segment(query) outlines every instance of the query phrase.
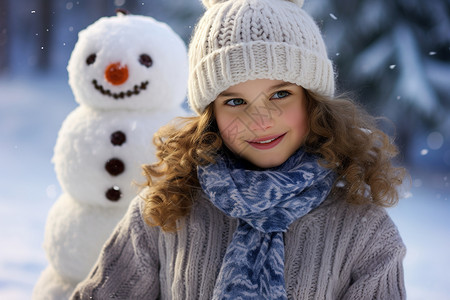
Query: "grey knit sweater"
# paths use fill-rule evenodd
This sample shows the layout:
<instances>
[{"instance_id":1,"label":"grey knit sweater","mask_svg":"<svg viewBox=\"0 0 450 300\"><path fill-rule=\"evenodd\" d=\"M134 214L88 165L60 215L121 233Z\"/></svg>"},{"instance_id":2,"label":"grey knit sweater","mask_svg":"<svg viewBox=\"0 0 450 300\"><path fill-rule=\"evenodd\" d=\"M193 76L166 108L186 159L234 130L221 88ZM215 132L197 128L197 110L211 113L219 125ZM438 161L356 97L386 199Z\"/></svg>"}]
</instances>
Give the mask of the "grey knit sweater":
<instances>
[{"instance_id":1,"label":"grey knit sweater","mask_svg":"<svg viewBox=\"0 0 450 300\"><path fill-rule=\"evenodd\" d=\"M222 213L202 195L196 200L190 214L179 222L180 230L176 233L164 233L157 227L150 227L143 221L142 214L144 203L138 196L132 203L129 210L104 247L97 263L87 278L79 284L73 294L71 299L210 299L223 257L238 222ZM374 299L393 300L406 298L403 277L402 261L405 254L405 247L394 224L384 209L371 205L351 205L336 197L329 197L322 205L292 224L285 234L285 282L289 299Z\"/></svg>"}]
</instances>

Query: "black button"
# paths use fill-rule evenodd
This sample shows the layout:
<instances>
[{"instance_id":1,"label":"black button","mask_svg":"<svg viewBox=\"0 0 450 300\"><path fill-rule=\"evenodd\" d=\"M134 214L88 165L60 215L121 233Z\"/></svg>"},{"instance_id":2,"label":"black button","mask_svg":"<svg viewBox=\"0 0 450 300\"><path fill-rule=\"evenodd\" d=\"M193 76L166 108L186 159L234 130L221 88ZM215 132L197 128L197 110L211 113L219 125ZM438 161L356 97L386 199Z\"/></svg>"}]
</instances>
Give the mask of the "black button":
<instances>
[{"instance_id":1,"label":"black button","mask_svg":"<svg viewBox=\"0 0 450 300\"><path fill-rule=\"evenodd\" d=\"M126 134L121 131L117 131L113 133L112 133L110 137L110 139L111 143L115 146L120 146L126 142Z\"/></svg>"},{"instance_id":2,"label":"black button","mask_svg":"<svg viewBox=\"0 0 450 300\"><path fill-rule=\"evenodd\" d=\"M115 158L111 158L113 159L108 160L105 165L105 168L110 175L115 176L116 176L124 172L125 168L125 166L121 159Z\"/></svg>"},{"instance_id":3,"label":"black button","mask_svg":"<svg viewBox=\"0 0 450 300\"><path fill-rule=\"evenodd\" d=\"M122 194L119 187L117 186L113 186L113 187L107 190L105 194L106 198L109 200L113 201L117 201L121 198Z\"/></svg>"}]
</instances>

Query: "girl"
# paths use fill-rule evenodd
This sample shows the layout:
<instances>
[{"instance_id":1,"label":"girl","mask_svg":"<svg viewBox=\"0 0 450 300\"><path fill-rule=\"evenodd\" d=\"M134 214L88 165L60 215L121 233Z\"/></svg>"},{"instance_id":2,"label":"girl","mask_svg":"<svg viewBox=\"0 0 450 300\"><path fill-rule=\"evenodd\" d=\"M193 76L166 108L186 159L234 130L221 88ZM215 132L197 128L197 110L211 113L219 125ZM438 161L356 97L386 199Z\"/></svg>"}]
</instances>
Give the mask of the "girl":
<instances>
[{"instance_id":1,"label":"girl","mask_svg":"<svg viewBox=\"0 0 450 300\"><path fill-rule=\"evenodd\" d=\"M349 99L334 96L334 72L318 27L302 8L302 1L272 0L203 0L207 10L196 27L190 46L189 104L198 116L185 119L182 124L163 127L155 136L158 163L143 167L148 179L148 187L135 201L105 246L95 267L88 278L77 287L72 299L390 299L405 299L402 262L406 251L396 227L382 207L393 206L398 200L397 187L402 184L406 172L390 163L398 151L386 135L376 128L374 120Z\"/></svg>"}]
</instances>

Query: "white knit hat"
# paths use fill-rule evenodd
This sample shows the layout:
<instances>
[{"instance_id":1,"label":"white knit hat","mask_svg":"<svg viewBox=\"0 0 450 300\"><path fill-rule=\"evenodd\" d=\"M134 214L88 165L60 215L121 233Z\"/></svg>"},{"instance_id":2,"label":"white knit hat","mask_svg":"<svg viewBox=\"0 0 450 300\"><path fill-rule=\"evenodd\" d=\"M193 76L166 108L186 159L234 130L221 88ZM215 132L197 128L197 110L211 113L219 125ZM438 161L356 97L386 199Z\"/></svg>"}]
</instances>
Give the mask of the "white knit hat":
<instances>
[{"instance_id":1,"label":"white knit hat","mask_svg":"<svg viewBox=\"0 0 450 300\"><path fill-rule=\"evenodd\" d=\"M332 96L334 92L334 75L332 63L328 58L326 48L319 29L312 18L302 8L303 0L202 0L207 10L197 25L189 47L189 56L190 70L188 86L188 97L191 108L200 115L208 104L212 103L221 92L236 84L254 79L266 79L281 80L299 85L315 93Z\"/></svg>"}]
</instances>

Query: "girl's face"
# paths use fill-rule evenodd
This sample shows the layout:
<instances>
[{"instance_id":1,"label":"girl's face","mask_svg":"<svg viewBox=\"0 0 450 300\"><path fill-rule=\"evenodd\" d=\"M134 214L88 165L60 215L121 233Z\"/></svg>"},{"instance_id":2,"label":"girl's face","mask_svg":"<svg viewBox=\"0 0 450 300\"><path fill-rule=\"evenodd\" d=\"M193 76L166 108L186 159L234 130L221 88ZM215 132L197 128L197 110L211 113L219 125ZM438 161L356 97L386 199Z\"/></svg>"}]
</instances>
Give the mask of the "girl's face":
<instances>
[{"instance_id":1,"label":"girl's face","mask_svg":"<svg viewBox=\"0 0 450 300\"><path fill-rule=\"evenodd\" d=\"M214 102L214 113L220 133L225 145L233 152L258 167L267 168L279 166L287 160L302 144L308 132L308 126L306 110L306 96L303 88L297 85L282 81L265 79L257 79L248 81L232 86L220 94Z\"/></svg>"}]
</instances>

